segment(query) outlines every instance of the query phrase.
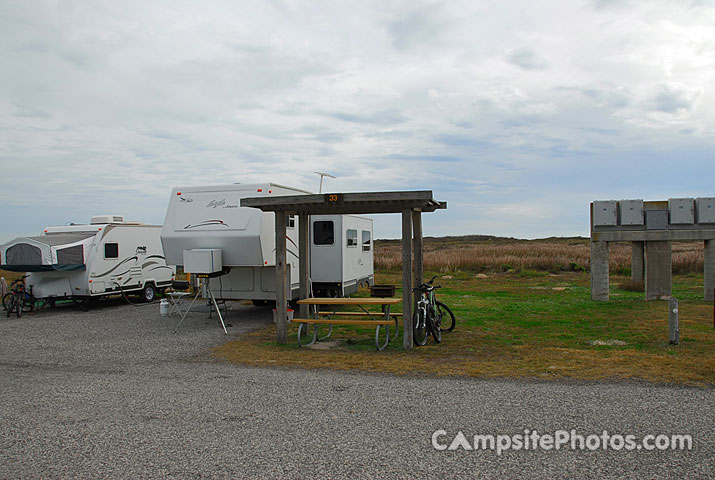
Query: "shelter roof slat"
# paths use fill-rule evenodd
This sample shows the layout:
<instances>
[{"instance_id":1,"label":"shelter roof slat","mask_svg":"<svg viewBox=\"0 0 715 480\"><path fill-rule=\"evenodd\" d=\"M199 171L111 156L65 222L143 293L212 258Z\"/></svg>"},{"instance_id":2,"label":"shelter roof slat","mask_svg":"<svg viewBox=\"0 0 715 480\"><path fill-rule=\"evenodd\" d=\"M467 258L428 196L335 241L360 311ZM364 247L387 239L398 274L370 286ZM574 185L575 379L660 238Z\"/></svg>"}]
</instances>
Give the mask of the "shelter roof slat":
<instances>
[{"instance_id":1,"label":"shelter roof slat","mask_svg":"<svg viewBox=\"0 0 715 480\"><path fill-rule=\"evenodd\" d=\"M446 202L435 201L431 190L423 191L358 192L354 193L333 193L306 195L276 196L247 198L241 200L241 206L258 208L264 211L278 211L293 214L301 213L316 214L359 214L382 213L398 213L407 209L419 210L425 212L432 212L438 209L446 209Z\"/></svg>"}]
</instances>

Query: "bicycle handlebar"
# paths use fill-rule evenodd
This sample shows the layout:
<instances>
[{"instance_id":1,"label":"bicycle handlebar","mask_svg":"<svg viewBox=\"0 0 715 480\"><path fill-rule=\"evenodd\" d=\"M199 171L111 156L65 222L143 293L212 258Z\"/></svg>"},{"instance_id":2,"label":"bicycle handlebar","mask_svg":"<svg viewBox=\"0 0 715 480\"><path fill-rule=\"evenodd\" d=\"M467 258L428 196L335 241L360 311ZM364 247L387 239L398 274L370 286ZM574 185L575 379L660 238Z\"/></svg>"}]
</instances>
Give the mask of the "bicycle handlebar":
<instances>
[{"instance_id":1,"label":"bicycle handlebar","mask_svg":"<svg viewBox=\"0 0 715 480\"><path fill-rule=\"evenodd\" d=\"M437 289L443 287L440 285L432 285L429 283L424 283L418 287L414 287L412 290L413 292L420 291L427 291Z\"/></svg>"}]
</instances>

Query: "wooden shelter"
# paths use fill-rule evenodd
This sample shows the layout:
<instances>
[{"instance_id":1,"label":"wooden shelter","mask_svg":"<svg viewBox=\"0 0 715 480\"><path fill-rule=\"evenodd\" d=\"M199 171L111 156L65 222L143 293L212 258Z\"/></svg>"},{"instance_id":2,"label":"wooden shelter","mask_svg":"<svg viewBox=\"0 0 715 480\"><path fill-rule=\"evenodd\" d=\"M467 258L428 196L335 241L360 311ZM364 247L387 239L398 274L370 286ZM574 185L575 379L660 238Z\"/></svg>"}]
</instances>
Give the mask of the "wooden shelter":
<instances>
[{"instance_id":1,"label":"wooden shelter","mask_svg":"<svg viewBox=\"0 0 715 480\"><path fill-rule=\"evenodd\" d=\"M331 193L323 194L245 198L241 200L241 207L251 207L275 213L276 251L276 293L277 325L277 341L283 344L287 342L287 295L288 283L286 257L286 215L298 215L300 228L299 250L300 298L307 298L309 293L309 251L310 215L329 214L359 214L402 213L403 334L403 348L412 348L413 342L412 317L413 303L412 287L423 283L422 226L421 213L447 208L447 203L434 200L432 191L420 191L367 192L353 193ZM307 305L302 305L306 312L301 311L301 317L307 316Z\"/></svg>"}]
</instances>

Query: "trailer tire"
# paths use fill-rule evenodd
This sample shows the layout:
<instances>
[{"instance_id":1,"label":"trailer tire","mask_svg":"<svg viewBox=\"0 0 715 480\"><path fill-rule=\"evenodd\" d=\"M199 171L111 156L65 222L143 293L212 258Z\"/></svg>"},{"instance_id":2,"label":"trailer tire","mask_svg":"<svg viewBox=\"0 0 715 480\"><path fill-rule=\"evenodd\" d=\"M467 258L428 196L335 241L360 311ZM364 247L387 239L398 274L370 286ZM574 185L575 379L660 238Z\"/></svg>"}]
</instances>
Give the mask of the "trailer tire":
<instances>
[{"instance_id":1,"label":"trailer tire","mask_svg":"<svg viewBox=\"0 0 715 480\"><path fill-rule=\"evenodd\" d=\"M144 287L141 291L140 296L143 302L149 303L153 301L156 297L156 289L153 284L149 283L144 286Z\"/></svg>"},{"instance_id":2,"label":"trailer tire","mask_svg":"<svg viewBox=\"0 0 715 480\"><path fill-rule=\"evenodd\" d=\"M268 307L275 308L275 301L267 300L259 300L253 299L255 300L252 300L253 305L257 307Z\"/></svg>"}]
</instances>

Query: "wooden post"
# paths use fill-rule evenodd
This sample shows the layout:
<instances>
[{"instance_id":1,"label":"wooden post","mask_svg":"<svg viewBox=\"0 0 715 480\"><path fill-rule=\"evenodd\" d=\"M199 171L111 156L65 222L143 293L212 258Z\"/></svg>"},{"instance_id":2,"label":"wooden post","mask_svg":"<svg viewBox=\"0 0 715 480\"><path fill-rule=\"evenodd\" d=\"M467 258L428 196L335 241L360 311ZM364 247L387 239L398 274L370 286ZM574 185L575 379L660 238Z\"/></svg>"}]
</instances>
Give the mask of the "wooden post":
<instances>
[{"instance_id":1,"label":"wooden post","mask_svg":"<svg viewBox=\"0 0 715 480\"><path fill-rule=\"evenodd\" d=\"M414 286L421 285L424 281L423 249L422 227L421 216L421 211L415 210L412 212L413 230L413 238L414 260L413 271L414 269ZM413 307L413 311L416 311L417 295L414 295Z\"/></svg>"},{"instance_id":2,"label":"wooden post","mask_svg":"<svg viewBox=\"0 0 715 480\"><path fill-rule=\"evenodd\" d=\"M669 330L670 344L677 345L679 344L679 337L678 314L678 300L672 297L669 301L669 313L668 311Z\"/></svg>"},{"instance_id":3,"label":"wooden post","mask_svg":"<svg viewBox=\"0 0 715 480\"><path fill-rule=\"evenodd\" d=\"M412 289L412 212L409 208L402 211L402 266L403 288L403 349L411 349L413 346L412 311L413 296Z\"/></svg>"},{"instance_id":4,"label":"wooden post","mask_svg":"<svg viewBox=\"0 0 715 480\"><path fill-rule=\"evenodd\" d=\"M299 213L299 267L300 289L299 294L301 299L308 298L310 293L310 247L309 243L310 233L310 216L306 213ZM299 314L300 318L308 318L309 305L299 305Z\"/></svg>"},{"instance_id":5,"label":"wooden post","mask_svg":"<svg viewBox=\"0 0 715 480\"><path fill-rule=\"evenodd\" d=\"M287 344L287 295L286 288L287 280L286 249L286 216L284 212L277 211L275 215L276 249L275 275L276 291L276 305L277 323L276 327L277 341L280 344Z\"/></svg>"}]
</instances>

